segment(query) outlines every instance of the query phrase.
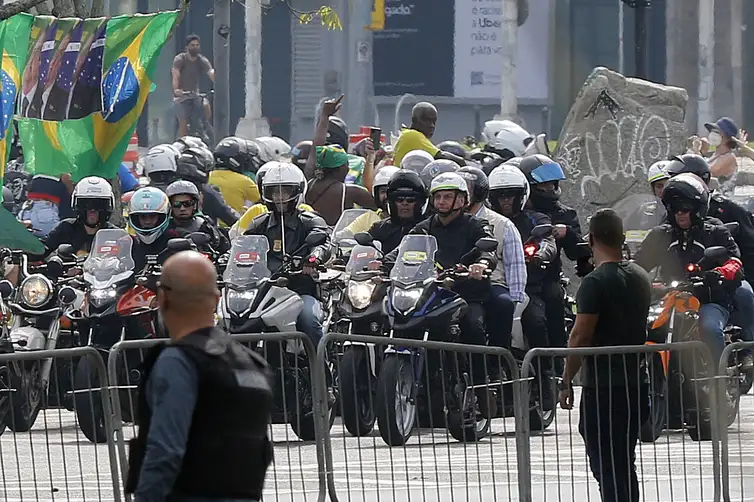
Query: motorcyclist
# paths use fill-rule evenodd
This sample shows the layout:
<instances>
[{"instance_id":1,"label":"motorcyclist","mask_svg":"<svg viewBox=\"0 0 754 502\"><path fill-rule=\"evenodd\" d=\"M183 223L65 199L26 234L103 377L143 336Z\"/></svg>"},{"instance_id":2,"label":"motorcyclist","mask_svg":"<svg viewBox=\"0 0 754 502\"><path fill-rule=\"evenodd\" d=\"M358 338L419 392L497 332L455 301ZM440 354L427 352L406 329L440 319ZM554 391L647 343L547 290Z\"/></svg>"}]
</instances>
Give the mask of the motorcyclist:
<instances>
[{"instance_id":1,"label":"motorcyclist","mask_svg":"<svg viewBox=\"0 0 754 502\"><path fill-rule=\"evenodd\" d=\"M541 285L541 296L545 303L548 326L549 341L552 347L565 347L567 343L563 303L564 299L563 290L560 284L560 277L562 273L561 251L565 251L566 256L576 263L576 274L582 278L593 269L590 261L591 252L588 246L579 244L584 242L578 216L575 210L565 205L559 200L561 191L558 183L566 178L560 165L549 157L541 154L535 154L524 157L519 164L519 169L524 173L530 186L530 196L527 204L528 208L548 216L553 226L553 233L557 247L556 257L545 270Z\"/></svg>"},{"instance_id":2,"label":"motorcyclist","mask_svg":"<svg viewBox=\"0 0 754 502\"><path fill-rule=\"evenodd\" d=\"M303 202L306 190L306 181L300 169L295 164L279 162L277 166L270 167L262 179L262 198L270 211L259 216L252 221L245 235L265 235L270 243L268 262L270 270L275 271L283 264L283 259L286 254L298 251L304 258L303 275L293 275L290 279L289 288L300 295L304 303L298 319L298 328L310 337L315 346L323 336L322 314L317 285L311 276L316 273L318 265L325 263L331 256L331 247L328 234L329 230L325 221L315 213L299 209L298 205ZM327 238L323 244L299 251L304 245L307 236L314 233L321 234Z\"/></svg>"},{"instance_id":3,"label":"motorcyclist","mask_svg":"<svg viewBox=\"0 0 754 502\"><path fill-rule=\"evenodd\" d=\"M195 184L189 181L179 180L169 185L166 190L166 194L169 198L171 210L171 216L169 229L174 231L178 235L184 237L196 232L206 234L209 239L209 244L213 250L220 254L227 252L230 248L230 243L227 237L205 216L199 212L199 192Z\"/></svg>"},{"instance_id":4,"label":"motorcyclist","mask_svg":"<svg viewBox=\"0 0 754 502\"><path fill-rule=\"evenodd\" d=\"M383 253L389 253L398 247L403 237L419 223L425 216L427 197L426 189L418 174L411 170L401 169L392 176L387 185L387 209L388 217L374 223L368 231L374 240L380 242Z\"/></svg>"},{"instance_id":5,"label":"motorcyclist","mask_svg":"<svg viewBox=\"0 0 754 502\"><path fill-rule=\"evenodd\" d=\"M420 176L425 186L430 186L434 178L441 174L456 172L460 167L458 164L451 160L443 159L438 159L428 163L420 173Z\"/></svg>"},{"instance_id":6,"label":"motorcyclist","mask_svg":"<svg viewBox=\"0 0 754 502\"><path fill-rule=\"evenodd\" d=\"M413 150L405 155L401 161L400 168L411 170L417 173L421 173L426 166L434 160L430 154L423 150Z\"/></svg>"},{"instance_id":7,"label":"motorcyclist","mask_svg":"<svg viewBox=\"0 0 754 502\"><path fill-rule=\"evenodd\" d=\"M466 160L469 160L469 153L459 142L450 140L446 140L438 144L437 146L441 151L449 153Z\"/></svg>"},{"instance_id":8,"label":"motorcyclist","mask_svg":"<svg viewBox=\"0 0 754 502\"><path fill-rule=\"evenodd\" d=\"M377 208L376 212L368 212L361 215L352 222L346 229L348 234L353 235L360 232L365 232L369 230L373 224L389 216L387 209L387 191L389 182L393 175L400 170L394 166L383 166L375 176L372 187L372 195ZM340 236L334 236L339 240Z\"/></svg>"},{"instance_id":9,"label":"motorcyclist","mask_svg":"<svg viewBox=\"0 0 754 502\"><path fill-rule=\"evenodd\" d=\"M635 262L649 272L658 266L660 276L664 283L687 280L687 268L689 264L698 264L703 258L705 249L714 246L724 246L728 251L730 257L725 264L704 272L704 285L694 293L702 304L699 310L699 329L701 338L708 344L717 362L724 349L724 329L730 317L729 307L734 299L734 293L743 278L743 272L739 249L729 230L717 221L708 217L710 197L708 189L700 177L690 173L681 173L666 182L662 199L668 213L668 222L660 225L650 231L635 256Z\"/></svg>"},{"instance_id":10,"label":"motorcyclist","mask_svg":"<svg viewBox=\"0 0 754 502\"><path fill-rule=\"evenodd\" d=\"M129 202L128 214L129 224L134 233L134 245L132 250L134 263L134 269L137 273L142 271L146 264L147 256L156 256L166 249L168 240L174 237L180 237L176 231L169 231L170 221L170 205L168 197L163 191L155 187L142 187L134 193Z\"/></svg>"},{"instance_id":11,"label":"motorcyclist","mask_svg":"<svg viewBox=\"0 0 754 502\"><path fill-rule=\"evenodd\" d=\"M72 205L77 217L62 220L42 241L45 246L45 256L55 252L61 244L71 244L76 255L83 256L89 254L95 235L100 228L115 228L109 222L114 206L115 201L112 188L108 181L100 177L92 176L81 179L75 186L72 197Z\"/></svg>"},{"instance_id":12,"label":"motorcyclist","mask_svg":"<svg viewBox=\"0 0 754 502\"><path fill-rule=\"evenodd\" d=\"M506 217L489 209L485 205L489 192L488 178L481 169L473 167L462 167L458 172L465 179L470 192L470 200L466 210L477 218L488 221L498 242L497 255L499 264L491 275L492 285L491 296L486 305L490 344L509 349L515 304L525 302L525 290L527 279L527 274L521 237L513 222Z\"/></svg>"},{"instance_id":13,"label":"motorcyclist","mask_svg":"<svg viewBox=\"0 0 754 502\"><path fill-rule=\"evenodd\" d=\"M236 137L231 136L220 141L214 149L215 170L209 173L209 183L219 189L224 199L232 209L241 214L248 208L260 200L259 192L256 183L246 174L256 172L261 165L257 165L259 157L258 147L255 143Z\"/></svg>"},{"instance_id":14,"label":"motorcyclist","mask_svg":"<svg viewBox=\"0 0 754 502\"><path fill-rule=\"evenodd\" d=\"M464 210L470 199L468 187L463 177L456 173L443 173L433 179L430 190L430 202L434 208L434 214L414 227L409 234L433 235L437 241L438 249L434 260L442 270L450 270L458 265L464 255L474 251L476 242L482 238L494 238L491 227L487 221L468 214ZM464 342L476 345L486 345L484 304L490 297L490 280L487 274L495 270L498 261L495 252L479 252L475 261L469 266L470 280L458 282L453 289L467 301L468 307L460 321L461 332ZM484 383L487 378L483 356L476 354L472 356L472 366L480 369L473 372L472 378L475 384ZM391 269L397 258L399 247L384 257L384 268ZM478 399L484 407L489 402L483 393ZM479 410L484 414L491 413L491 410Z\"/></svg>"},{"instance_id":15,"label":"motorcyclist","mask_svg":"<svg viewBox=\"0 0 754 502\"><path fill-rule=\"evenodd\" d=\"M228 226L232 225L239 219L239 214L228 205L220 192L208 183L208 175L214 168L214 155L209 149L200 147L191 147L184 150L177 159L177 169L176 173L177 179L181 179L194 182L200 190L201 196L201 210L214 222L221 222Z\"/></svg>"},{"instance_id":16,"label":"motorcyclist","mask_svg":"<svg viewBox=\"0 0 754 502\"><path fill-rule=\"evenodd\" d=\"M471 156L471 160L476 162L481 165L481 168L488 177L492 170L505 162L501 156L493 152L483 150L472 154Z\"/></svg>"},{"instance_id":17,"label":"motorcyclist","mask_svg":"<svg viewBox=\"0 0 754 502\"><path fill-rule=\"evenodd\" d=\"M171 183L177 179L177 160L180 153L172 144L161 144L153 147L149 150L144 160L144 174L149 178L149 185L164 190Z\"/></svg>"},{"instance_id":18,"label":"motorcyclist","mask_svg":"<svg viewBox=\"0 0 754 502\"><path fill-rule=\"evenodd\" d=\"M515 157L522 157L526 151L527 146L534 140L533 136L523 128L517 124L509 120L491 120L486 122L482 134L484 140L486 144L483 150L489 152L495 153L505 161Z\"/></svg>"},{"instance_id":19,"label":"motorcyclist","mask_svg":"<svg viewBox=\"0 0 754 502\"><path fill-rule=\"evenodd\" d=\"M661 201L665 183L670 177L666 169L670 161L666 160L661 160L652 164L647 171L647 179L655 199L641 204L634 213L630 215L624 224L624 228L628 230L648 230L662 223L665 219L665 211Z\"/></svg>"},{"instance_id":20,"label":"motorcyclist","mask_svg":"<svg viewBox=\"0 0 754 502\"><path fill-rule=\"evenodd\" d=\"M529 297L529 302L521 317L521 321L523 333L530 347L548 347L550 343L545 301L542 296L543 286L550 264L557 258L558 248L553 235L542 236L538 241L525 245L532 250L531 254L525 253L527 264L527 275L526 292ZM518 230L524 243L529 242L532 230L537 226L551 224L550 218L545 214L526 208L530 193L530 188L527 178L518 168L511 165L504 164L492 170L489 176L490 191L488 200L492 209L510 219ZM538 373L542 379L541 383L545 383L545 379L551 372L551 358L545 358L541 361L542 371ZM553 403L549 392L544 392L543 396L546 400L543 404L544 409L551 409Z\"/></svg>"}]
</instances>

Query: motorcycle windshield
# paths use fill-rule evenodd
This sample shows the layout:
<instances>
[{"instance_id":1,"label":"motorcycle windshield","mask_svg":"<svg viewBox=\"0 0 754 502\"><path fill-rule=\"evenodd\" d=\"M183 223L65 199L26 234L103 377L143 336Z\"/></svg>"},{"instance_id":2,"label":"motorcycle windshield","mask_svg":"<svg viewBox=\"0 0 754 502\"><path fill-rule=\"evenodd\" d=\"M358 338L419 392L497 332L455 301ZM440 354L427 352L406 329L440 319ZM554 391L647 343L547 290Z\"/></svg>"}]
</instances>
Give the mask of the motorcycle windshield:
<instances>
[{"instance_id":1,"label":"motorcycle windshield","mask_svg":"<svg viewBox=\"0 0 754 502\"><path fill-rule=\"evenodd\" d=\"M132 275L135 267L132 255L133 240L124 229L102 229L96 233L91 250L83 264L84 280L95 289L102 289L107 288L119 282Z\"/></svg>"},{"instance_id":2,"label":"motorcycle windshield","mask_svg":"<svg viewBox=\"0 0 754 502\"><path fill-rule=\"evenodd\" d=\"M373 223L380 220L379 215L373 211L366 209L347 209L342 214L335 226L332 234L334 242L337 244L344 239L353 239L355 233L364 232L368 231L371 227ZM365 215L358 226L358 228L348 228L351 224L364 215Z\"/></svg>"},{"instance_id":3,"label":"motorcycle windshield","mask_svg":"<svg viewBox=\"0 0 754 502\"><path fill-rule=\"evenodd\" d=\"M236 238L233 242L227 267L223 275L223 279L226 284L238 287L244 287L256 283L260 280L272 276L267 264L267 257L269 249L269 241L265 236L255 235L243 235Z\"/></svg>"},{"instance_id":4,"label":"motorcycle windshield","mask_svg":"<svg viewBox=\"0 0 754 502\"><path fill-rule=\"evenodd\" d=\"M651 229L659 225L665 217L666 211L664 206L661 201L651 194L635 194L622 199L615 204L613 208L622 220L627 244L633 245L637 245L641 243Z\"/></svg>"},{"instance_id":5,"label":"motorcycle windshield","mask_svg":"<svg viewBox=\"0 0 754 502\"><path fill-rule=\"evenodd\" d=\"M410 285L418 282L422 282L427 279L437 277L437 272L435 266L435 257L438 247L435 237L430 235L407 235L402 240L398 251L397 260L390 274L390 280L406 285Z\"/></svg>"},{"instance_id":6,"label":"motorcycle windshield","mask_svg":"<svg viewBox=\"0 0 754 502\"><path fill-rule=\"evenodd\" d=\"M378 258L378 251L374 247L359 245L357 244L352 250L345 270L346 274L353 276L365 271L370 262Z\"/></svg>"}]
</instances>

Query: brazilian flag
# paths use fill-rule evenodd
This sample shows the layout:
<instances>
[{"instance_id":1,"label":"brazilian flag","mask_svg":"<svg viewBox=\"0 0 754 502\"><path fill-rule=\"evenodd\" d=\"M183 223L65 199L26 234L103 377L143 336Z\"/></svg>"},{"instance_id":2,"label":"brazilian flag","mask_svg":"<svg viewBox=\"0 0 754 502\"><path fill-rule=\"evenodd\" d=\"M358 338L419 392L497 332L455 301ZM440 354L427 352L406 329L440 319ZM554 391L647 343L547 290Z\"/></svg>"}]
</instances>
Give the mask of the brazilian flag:
<instances>
[{"instance_id":1,"label":"brazilian flag","mask_svg":"<svg viewBox=\"0 0 754 502\"><path fill-rule=\"evenodd\" d=\"M3 23L19 18L25 20L28 27L24 45L24 95L19 102L16 118L27 170L33 173L55 175L70 173L75 181L90 174L112 179L117 172L152 86L152 78L161 49L172 33L180 11L167 11L154 14L83 20L57 19L47 16L16 15ZM25 108L25 101L33 105Z\"/></svg>"}]
</instances>

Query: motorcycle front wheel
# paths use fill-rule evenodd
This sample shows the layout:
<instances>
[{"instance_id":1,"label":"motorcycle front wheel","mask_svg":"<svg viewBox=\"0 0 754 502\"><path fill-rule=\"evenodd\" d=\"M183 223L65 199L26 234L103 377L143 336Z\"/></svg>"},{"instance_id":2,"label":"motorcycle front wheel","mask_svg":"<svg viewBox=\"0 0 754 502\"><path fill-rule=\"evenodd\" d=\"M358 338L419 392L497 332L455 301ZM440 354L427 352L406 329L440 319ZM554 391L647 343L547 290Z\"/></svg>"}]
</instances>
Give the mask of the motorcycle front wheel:
<instances>
[{"instance_id":1,"label":"motorcycle front wheel","mask_svg":"<svg viewBox=\"0 0 754 502\"><path fill-rule=\"evenodd\" d=\"M87 439L94 443L105 443L107 439L105 424L104 410L102 404L102 396L99 390L102 384L96 366L90 356L82 356L78 363L74 375L74 387L76 391L74 395L74 401L76 416L81 430Z\"/></svg>"},{"instance_id":2,"label":"motorcycle front wheel","mask_svg":"<svg viewBox=\"0 0 754 502\"><path fill-rule=\"evenodd\" d=\"M339 368L340 399L342 406L341 416L348 432L354 436L358 437L367 435L373 430L376 418L373 403L373 395L376 385L371 381L372 377L367 354L363 347L357 347L351 346L346 349L340 361Z\"/></svg>"},{"instance_id":3,"label":"motorcycle front wheel","mask_svg":"<svg viewBox=\"0 0 754 502\"><path fill-rule=\"evenodd\" d=\"M378 379L376 398L377 420L380 434L387 445L394 446L400 446L407 442L413 431L417 413L417 408L413 393L415 382L413 367L408 359L403 357L389 357L384 360Z\"/></svg>"},{"instance_id":4,"label":"motorcycle front wheel","mask_svg":"<svg viewBox=\"0 0 754 502\"><path fill-rule=\"evenodd\" d=\"M659 354L650 355L650 362L649 415L647 420L642 426L640 430L640 438L642 442L655 442L662 434L665 427L667 415L666 398L668 391L667 379L664 372L664 368Z\"/></svg>"},{"instance_id":5,"label":"motorcycle front wheel","mask_svg":"<svg viewBox=\"0 0 754 502\"><path fill-rule=\"evenodd\" d=\"M11 388L16 390L11 397L11 413L7 425L14 432L27 432L32 428L41 409L43 392L41 381L41 373L42 361L19 361L11 370L10 376Z\"/></svg>"}]
</instances>

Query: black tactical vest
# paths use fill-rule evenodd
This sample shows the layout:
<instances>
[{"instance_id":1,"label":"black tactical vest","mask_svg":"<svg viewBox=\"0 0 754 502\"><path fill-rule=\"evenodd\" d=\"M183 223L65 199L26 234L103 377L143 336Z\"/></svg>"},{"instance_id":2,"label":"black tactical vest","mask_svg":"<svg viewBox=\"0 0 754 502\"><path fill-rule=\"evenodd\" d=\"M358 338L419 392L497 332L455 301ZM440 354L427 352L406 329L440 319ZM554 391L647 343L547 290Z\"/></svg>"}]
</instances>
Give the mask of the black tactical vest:
<instances>
[{"instance_id":1,"label":"black tactical vest","mask_svg":"<svg viewBox=\"0 0 754 502\"><path fill-rule=\"evenodd\" d=\"M273 403L273 385L269 367L262 357L230 338L221 330L214 328L200 330L185 337L174 345L193 361L199 373L198 396L181 469L171 495L217 498L246 499L260 500L266 471L273 458L272 446L267 435ZM129 469L125 492L133 493L137 487L138 479L145 454L151 414L146 398L146 388L149 375L164 345L152 350L145 358L138 396L137 424L139 428L137 437L130 441Z\"/></svg>"}]
</instances>

